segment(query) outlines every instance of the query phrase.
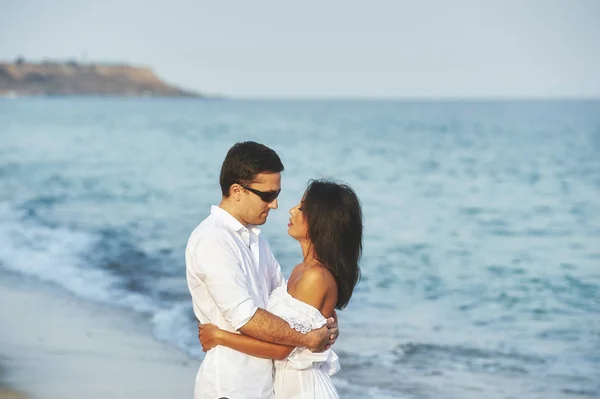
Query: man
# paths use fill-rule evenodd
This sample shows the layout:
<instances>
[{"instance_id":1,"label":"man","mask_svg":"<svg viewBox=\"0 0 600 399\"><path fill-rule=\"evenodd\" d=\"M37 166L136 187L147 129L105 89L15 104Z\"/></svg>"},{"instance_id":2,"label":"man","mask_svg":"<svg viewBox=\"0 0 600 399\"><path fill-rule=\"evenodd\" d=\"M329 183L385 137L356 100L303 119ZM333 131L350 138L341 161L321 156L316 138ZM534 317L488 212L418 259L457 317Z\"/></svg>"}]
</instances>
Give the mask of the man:
<instances>
[{"instance_id":1,"label":"man","mask_svg":"<svg viewBox=\"0 0 600 399\"><path fill-rule=\"evenodd\" d=\"M267 242L256 226L264 224L270 211L278 207L277 197L281 189L281 173L284 168L279 157L272 149L255 142L236 143L228 152L222 166L220 177L222 196L220 204L211 208L211 213L191 234L186 249L186 271L188 286L192 297L194 312L200 323L211 323L227 331L243 333L258 339L290 346L303 346L315 351L321 351L334 343L338 333L337 326L333 319L329 319L327 325L320 329L304 334L294 330L283 320L265 310L270 293L285 282L280 267ZM235 399L273 399L273 360L253 357L222 346L217 346L206 354L197 374L194 399L230 398Z\"/></svg>"}]
</instances>

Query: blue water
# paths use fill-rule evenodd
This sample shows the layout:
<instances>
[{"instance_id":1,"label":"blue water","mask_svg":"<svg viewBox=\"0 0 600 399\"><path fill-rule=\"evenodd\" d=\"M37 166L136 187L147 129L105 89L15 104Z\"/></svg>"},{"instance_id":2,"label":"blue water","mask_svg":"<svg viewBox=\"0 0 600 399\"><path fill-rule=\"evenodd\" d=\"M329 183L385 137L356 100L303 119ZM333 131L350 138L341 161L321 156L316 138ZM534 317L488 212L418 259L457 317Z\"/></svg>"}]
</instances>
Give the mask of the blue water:
<instances>
[{"instance_id":1,"label":"blue water","mask_svg":"<svg viewBox=\"0 0 600 399\"><path fill-rule=\"evenodd\" d=\"M268 144L280 154L285 166L280 206L263 228L287 276L301 256L297 243L286 235L287 211L298 201L309 178L332 177L353 185L362 201L365 219L363 277L348 308L340 313L341 336L335 349L340 355L343 369L334 380L344 398L600 398L600 102L300 102L103 99L0 99L0 267L61 285L80 297L131 309L145 314L157 338L183 349L195 357L202 357L184 276L184 248L189 234L219 200L218 173L224 155L233 142L251 139Z\"/></svg>"}]
</instances>

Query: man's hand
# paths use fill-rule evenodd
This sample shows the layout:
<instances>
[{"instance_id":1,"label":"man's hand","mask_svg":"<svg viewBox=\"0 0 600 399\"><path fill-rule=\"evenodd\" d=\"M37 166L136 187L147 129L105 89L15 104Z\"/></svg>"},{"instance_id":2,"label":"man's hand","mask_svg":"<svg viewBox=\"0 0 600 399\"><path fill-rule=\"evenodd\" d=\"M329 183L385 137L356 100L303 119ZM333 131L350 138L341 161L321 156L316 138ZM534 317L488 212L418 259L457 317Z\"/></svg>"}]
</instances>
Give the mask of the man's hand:
<instances>
[{"instance_id":1,"label":"man's hand","mask_svg":"<svg viewBox=\"0 0 600 399\"><path fill-rule=\"evenodd\" d=\"M334 309L333 316L334 321L335 322L330 325L330 331L329 342L326 346L324 350L326 350L333 346L337 340L339 336L338 319L337 314Z\"/></svg>"},{"instance_id":2,"label":"man's hand","mask_svg":"<svg viewBox=\"0 0 600 399\"><path fill-rule=\"evenodd\" d=\"M337 316L334 312L334 317L328 318L326 325L319 329L311 331L306 335L307 347L313 352L322 352L330 348L335 342L339 334L337 320Z\"/></svg>"}]
</instances>

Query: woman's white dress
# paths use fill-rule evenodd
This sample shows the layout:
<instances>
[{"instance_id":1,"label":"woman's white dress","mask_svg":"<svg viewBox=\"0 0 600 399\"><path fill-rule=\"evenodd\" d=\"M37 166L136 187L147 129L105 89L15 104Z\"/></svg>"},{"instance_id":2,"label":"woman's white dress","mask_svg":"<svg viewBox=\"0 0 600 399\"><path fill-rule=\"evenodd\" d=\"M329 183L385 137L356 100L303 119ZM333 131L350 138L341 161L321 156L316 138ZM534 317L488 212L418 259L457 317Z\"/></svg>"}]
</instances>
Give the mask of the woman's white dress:
<instances>
[{"instance_id":1,"label":"woman's white dress","mask_svg":"<svg viewBox=\"0 0 600 399\"><path fill-rule=\"evenodd\" d=\"M330 376L340 371L339 357L330 349L320 353L313 353L307 348L297 348L284 360L275 360L275 395L277 399L324 399L339 398ZM302 333L306 333L314 329L320 328L326 324L326 320L322 315L319 310L307 304L292 297L287 291L285 285L276 289L272 292L267 305L267 310L287 321L291 327Z\"/></svg>"}]
</instances>

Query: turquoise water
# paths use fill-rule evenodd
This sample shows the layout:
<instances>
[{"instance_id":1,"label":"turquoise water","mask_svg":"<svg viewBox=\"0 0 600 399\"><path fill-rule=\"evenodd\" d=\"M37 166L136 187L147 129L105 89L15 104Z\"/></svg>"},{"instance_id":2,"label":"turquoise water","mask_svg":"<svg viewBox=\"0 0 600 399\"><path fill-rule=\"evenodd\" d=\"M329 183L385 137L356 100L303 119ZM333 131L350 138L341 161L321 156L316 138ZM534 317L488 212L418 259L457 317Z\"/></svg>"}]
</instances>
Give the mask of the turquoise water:
<instances>
[{"instance_id":1,"label":"turquoise water","mask_svg":"<svg viewBox=\"0 0 600 399\"><path fill-rule=\"evenodd\" d=\"M61 285L78 296L135 310L147 316L157 338L202 357L184 274L184 248L189 234L219 200L218 172L227 149L236 141L256 140L275 148L285 165L280 205L263 228L286 274L302 259L298 244L286 235L289 208L297 203L309 178L328 177L350 183L361 197L365 218L365 248L362 263L363 277L348 308L340 313L341 337L335 349L340 355L343 369L334 379L343 398L423 398L600 397L600 102L310 102L225 101L51 98L0 100L0 267Z\"/></svg>"}]
</instances>

